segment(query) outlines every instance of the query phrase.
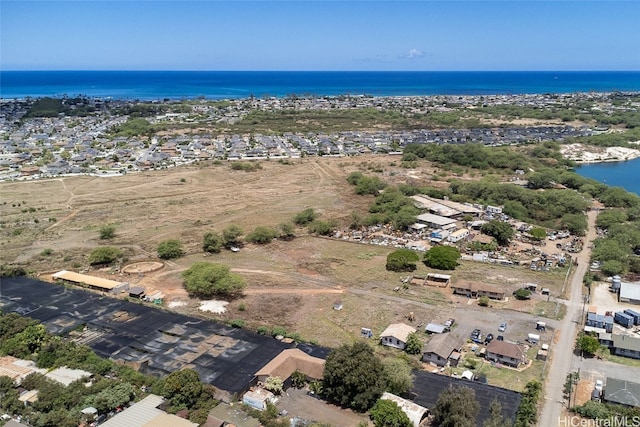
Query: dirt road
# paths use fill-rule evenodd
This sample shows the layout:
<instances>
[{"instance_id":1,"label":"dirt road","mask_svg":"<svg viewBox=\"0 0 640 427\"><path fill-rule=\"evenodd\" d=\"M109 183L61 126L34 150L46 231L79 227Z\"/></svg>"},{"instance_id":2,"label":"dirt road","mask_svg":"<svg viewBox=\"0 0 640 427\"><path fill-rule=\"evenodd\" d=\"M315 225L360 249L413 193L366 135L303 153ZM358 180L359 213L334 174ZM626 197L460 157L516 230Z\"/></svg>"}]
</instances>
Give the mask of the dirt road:
<instances>
[{"instance_id":1,"label":"dirt road","mask_svg":"<svg viewBox=\"0 0 640 427\"><path fill-rule=\"evenodd\" d=\"M560 417L563 404L563 388L566 377L570 371L574 356L573 350L577 331L582 321L581 317L583 308L582 281L590 262L591 244L596 237L596 223L597 211L588 211L588 230L585 240L584 249L577 255L578 265L570 281L569 299L567 303L567 313L557 333L560 337L555 337L556 346L552 350L552 357L545 387L545 397L544 406L540 415L538 425L544 427L549 427L561 425Z\"/></svg>"}]
</instances>

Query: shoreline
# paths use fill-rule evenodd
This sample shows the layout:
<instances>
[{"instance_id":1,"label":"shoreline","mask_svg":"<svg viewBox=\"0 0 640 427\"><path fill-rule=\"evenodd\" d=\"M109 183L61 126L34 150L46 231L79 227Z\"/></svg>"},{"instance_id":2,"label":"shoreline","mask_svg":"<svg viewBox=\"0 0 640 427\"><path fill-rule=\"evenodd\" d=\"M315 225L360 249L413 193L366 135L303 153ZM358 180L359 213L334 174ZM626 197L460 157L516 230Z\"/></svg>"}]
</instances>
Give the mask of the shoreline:
<instances>
[{"instance_id":1,"label":"shoreline","mask_svg":"<svg viewBox=\"0 0 640 427\"><path fill-rule=\"evenodd\" d=\"M625 147L609 147L603 148L577 143L563 146L560 151L565 159L571 160L580 165L584 165L601 163L622 162L640 158L640 149L629 148ZM637 145L640 141L632 142Z\"/></svg>"}]
</instances>

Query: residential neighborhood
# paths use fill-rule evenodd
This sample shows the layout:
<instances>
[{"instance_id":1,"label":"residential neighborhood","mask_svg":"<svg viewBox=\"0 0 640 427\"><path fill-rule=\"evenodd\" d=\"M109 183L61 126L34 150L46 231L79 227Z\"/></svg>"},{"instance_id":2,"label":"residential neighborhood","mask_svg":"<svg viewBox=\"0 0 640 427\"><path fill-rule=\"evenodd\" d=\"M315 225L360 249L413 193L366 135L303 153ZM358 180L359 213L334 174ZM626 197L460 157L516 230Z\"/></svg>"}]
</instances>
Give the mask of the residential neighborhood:
<instances>
[{"instance_id":1,"label":"residential neighborhood","mask_svg":"<svg viewBox=\"0 0 640 427\"><path fill-rule=\"evenodd\" d=\"M124 124L131 116L117 114L123 108L133 105L132 101L75 98L69 115L62 113L54 117L30 117L27 113L34 100L0 100L0 180L24 179L76 174L111 176L153 169L173 167L205 160L293 159L308 156L355 156L363 154L394 154L411 143L478 143L491 146L563 140L563 138L593 135L597 130L560 124L552 126L535 124L531 126L483 127L464 129L427 129L392 131L358 131L295 133L287 132L277 135L256 133L234 134L195 130L176 135L156 135L152 137L112 136L113 129ZM240 99L221 102L196 101L185 104L174 102L148 103L164 111L148 118L150 124L161 125L232 123L241 120L253 111L314 110L321 111L371 109L378 111L398 111L408 115L436 111L454 111L445 105L455 104L455 109L475 108L479 105L496 105L511 104L543 107L570 102L575 98L607 101L607 94L551 95L400 97L344 97ZM73 115L79 109L88 110L91 114Z\"/></svg>"}]
</instances>

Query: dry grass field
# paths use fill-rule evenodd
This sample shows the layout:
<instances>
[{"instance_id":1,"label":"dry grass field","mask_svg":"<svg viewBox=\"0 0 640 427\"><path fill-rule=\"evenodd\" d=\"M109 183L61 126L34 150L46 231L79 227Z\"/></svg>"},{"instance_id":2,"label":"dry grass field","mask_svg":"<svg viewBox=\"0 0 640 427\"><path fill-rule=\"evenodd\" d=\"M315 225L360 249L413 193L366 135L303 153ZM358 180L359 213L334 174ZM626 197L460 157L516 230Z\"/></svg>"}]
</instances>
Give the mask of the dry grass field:
<instances>
[{"instance_id":1,"label":"dry grass field","mask_svg":"<svg viewBox=\"0 0 640 427\"><path fill-rule=\"evenodd\" d=\"M276 226L308 207L314 208L324 219L334 219L346 226L353 211L365 214L372 200L371 196L356 196L346 180L348 174L357 170L369 175L377 175L389 183L410 182L420 185L447 184L444 177L433 183L431 178L440 172L427 165L416 170L403 169L397 156L364 156L355 158L304 158L285 164L275 161L264 161L256 172L233 171L227 163L201 163L196 165L108 178L80 176L41 180L1 183L0 263L20 265L39 273L68 269L129 282L164 292L166 305L189 314L206 315L198 310L199 302L189 298L183 289L180 274L194 262L203 260L227 264L247 280L245 296L228 304L226 314L205 314L222 321L243 320L249 328L281 326L306 338L332 347L360 335L360 327L368 327L378 334L391 322L401 321L412 311L420 324L434 320L443 321L456 309L449 289L417 287L394 292L404 274L387 272L384 267L389 248L310 236L301 228L293 241L277 241L265 246L247 245L239 252L224 251L219 254L205 254L201 248L203 235L209 231L221 231L230 224L238 224L247 234L257 226ZM123 265L139 261L157 261L157 243L170 238L180 239L187 255L168 262L158 271L124 276L115 269L89 269L88 256L92 249L102 245L117 246L125 252L127 259ZM522 282L537 282L546 287L559 288L564 274L550 273L543 277L526 269L464 263L453 278L484 280L513 287ZM99 228L107 224L115 225L115 238L100 241ZM427 268L419 263L417 274L427 274ZM333 304L342 301L343 310L333 310ZM528 313L531 307L508 307Z\"/></svg>"}]
</instances>

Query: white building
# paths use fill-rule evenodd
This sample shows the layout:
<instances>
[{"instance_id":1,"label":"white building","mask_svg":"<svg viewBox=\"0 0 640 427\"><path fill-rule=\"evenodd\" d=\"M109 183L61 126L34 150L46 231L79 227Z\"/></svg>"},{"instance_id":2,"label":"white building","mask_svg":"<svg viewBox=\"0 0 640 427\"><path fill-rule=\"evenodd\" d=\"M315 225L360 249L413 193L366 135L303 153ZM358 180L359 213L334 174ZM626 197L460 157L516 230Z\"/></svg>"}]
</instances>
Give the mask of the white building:
<instances>
[{"instance_id":1,"label":"white building","mask_svg":"<svg viewBox=\"0 0 640 427\"><path fill-rule=\"evenodd\" d=\"M380 337L382 344L388 346L396 348L403 350L405 348L408 337L410 334L416 332L416 329L411 326L401 323L396 323L388 326L382 333Z\"/></svg>"},{"instance_id":2,"label":"white building","mask_svg":"<svg viewBox=\"0 0 640 427\"><path fill-rule=\"evenodd\" d=\"M460 229L455 231L448 236L448 241L454 243L455 243L468 237L470 233L469 234L469 230L465 228L466 229Z\"/></svg>"}]
</instances>

